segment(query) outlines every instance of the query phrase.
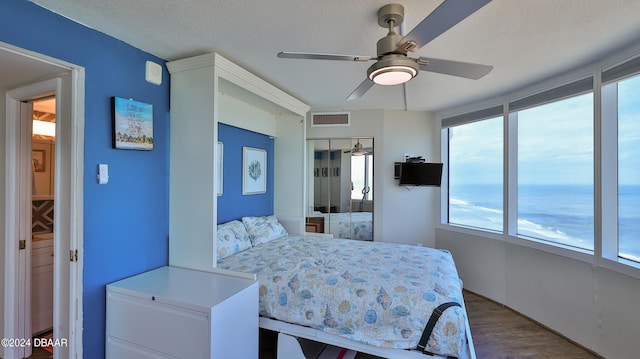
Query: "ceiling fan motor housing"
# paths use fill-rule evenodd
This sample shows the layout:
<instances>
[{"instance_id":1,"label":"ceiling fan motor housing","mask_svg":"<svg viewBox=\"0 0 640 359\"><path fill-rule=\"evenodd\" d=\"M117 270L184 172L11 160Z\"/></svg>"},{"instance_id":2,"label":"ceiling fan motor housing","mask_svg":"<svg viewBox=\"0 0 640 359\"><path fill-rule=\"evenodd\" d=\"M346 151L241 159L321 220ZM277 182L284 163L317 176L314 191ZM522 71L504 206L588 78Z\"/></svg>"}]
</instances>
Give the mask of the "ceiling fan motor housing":
<instances>
[{"instance_id":1,"label":"ceiling fan motor housing","mask_svg":"<svg viewBox=\"0 0 640 359\"><path fill-rule=\"evenodd\" d=\"M377 41L377 54L379 57L388 54L396 52L397 48L397 44L403 39L403 36L396 34L391 34L391 33Z\"/></svg>"},{"instance_id":2,"label":"ceiling fan motor housing","mask_svg":"<svg viewBox=\"0 0 640 359\"><path fill-rule=\"evenodd\" d=\"M377 42L377 53L378 57L392 53L403 53L398 51L398 43L405 37L394 32L394 28L402 24L404 17L404 7L400 4L396 4L392 3L381 7L378 12L378 24L382 27L388 28L389 30L388 34Z\"/></svg>"}]
</instances>

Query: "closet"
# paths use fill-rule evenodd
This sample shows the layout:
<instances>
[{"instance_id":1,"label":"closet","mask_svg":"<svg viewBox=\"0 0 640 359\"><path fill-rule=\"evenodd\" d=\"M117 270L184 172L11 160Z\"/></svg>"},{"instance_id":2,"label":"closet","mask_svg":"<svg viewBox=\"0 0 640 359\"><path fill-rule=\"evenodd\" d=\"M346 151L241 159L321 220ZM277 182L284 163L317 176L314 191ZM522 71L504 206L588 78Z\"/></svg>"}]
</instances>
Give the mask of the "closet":
<instances>
[{"instance_id":1,"label":"closet","mask_svg":"<svg viewBox=\"0 0 640 359\"><path fill-rule=\"evenodd\" d=\"M308 160L307 187L307 196L306 231L332 234L335 238L342 238L364 240L373 240L373 208L374 194L373 161L374 151L373 138L369 137L351 138L307 139Z\"/></svg>"}]
</instances>

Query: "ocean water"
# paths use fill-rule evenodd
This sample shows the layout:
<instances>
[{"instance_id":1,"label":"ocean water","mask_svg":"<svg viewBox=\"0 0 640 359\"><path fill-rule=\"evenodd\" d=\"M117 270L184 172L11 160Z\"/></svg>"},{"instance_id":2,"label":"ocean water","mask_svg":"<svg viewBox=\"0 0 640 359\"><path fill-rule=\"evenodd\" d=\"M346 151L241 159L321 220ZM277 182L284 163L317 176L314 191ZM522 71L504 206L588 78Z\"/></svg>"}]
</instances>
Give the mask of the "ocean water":
<instances>
[{"instance_id":1,"label":"ocean water","mask_svg":"<svg viewBox=\"0 0 640 359\"><path fill-rule=\"evenodd\" d=\"M589 185L580 186L570 185L521 185L519 189L518 212L518 235L535 238L589 250L594 250L594 237L593 188ZM498 231L503 231L502 190L501 185L460 185L452 186L449 213L451 223ZM626 185L619 188L619 256L640 262L640 185Z\"/></svg>"}]
</instances>

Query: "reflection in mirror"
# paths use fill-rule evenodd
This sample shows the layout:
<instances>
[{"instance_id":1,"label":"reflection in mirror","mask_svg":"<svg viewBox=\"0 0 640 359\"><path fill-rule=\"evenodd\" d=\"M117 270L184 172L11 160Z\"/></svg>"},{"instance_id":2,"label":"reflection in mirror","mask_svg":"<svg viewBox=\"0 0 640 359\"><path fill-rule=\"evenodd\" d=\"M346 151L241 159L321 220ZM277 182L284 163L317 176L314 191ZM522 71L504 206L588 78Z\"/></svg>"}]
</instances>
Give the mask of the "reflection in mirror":
<instances>
[{"instance_id":1,"label":"reflection in mirror","mask_svg":"<svg viewBox=\"0 0 640 359\"><path fill-rule=\"evenodd\" d=\"M308 202L306 228L308 232L328 233L337 238L343 238L363 240L373 240L373 138L339 138L337 139L322 139L308 140Z\"/></svg>"},{"instance_id":2,"label":"reflection in mirror","mask_svg":"<svg viewBox=\"0 0 640 359\"><path fill-rule=\"evenodd\" d=\"M51 97L33 102L32 143L32 200L53 200L54 190L55 166L55 130L56 122L55 97Z\"/></svg>"}]
</instances>

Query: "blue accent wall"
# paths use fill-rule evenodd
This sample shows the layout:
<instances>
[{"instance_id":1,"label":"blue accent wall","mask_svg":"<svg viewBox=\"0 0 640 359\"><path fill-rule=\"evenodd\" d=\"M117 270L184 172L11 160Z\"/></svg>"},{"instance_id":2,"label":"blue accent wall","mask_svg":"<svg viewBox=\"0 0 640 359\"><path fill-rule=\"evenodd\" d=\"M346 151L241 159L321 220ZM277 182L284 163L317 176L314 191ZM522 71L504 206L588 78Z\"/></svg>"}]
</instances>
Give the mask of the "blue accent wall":
<instances>
[{"instance_id":1,"label":"blue accent wall","mask_svg":"<svg viewBox=\"0 0 640 359\"><path fill-rule=\"evenodd\" d=\"M168 254L169 108L169 75L165 67L163 71L163 84L158 86L145 82L145 64L148 59L164 66L165 61L115 39L66 19L25 0L1 0L0 5L0 41L85 67L84 200L83 247L80 252L83 257L83 358L104 358L105 339L105 284L168 264ZM112 132L110 100L113 95L153 104L154 130L154 149L150 151L117 150L112 148ZM109 164L109 184L98 185L96 179L97 163Z\"/></svg>"},{"instance_id":2,"label":"blue accent wall","mask_svg":"<svg viewBox=\"0 0 640 359\"><path fill-rule=\"evenodd\" d=\"M246 216L260 216L273 214L274 201L273 186L274 141L272 137L220 123L218 127L218 140L224 143L223 176L223 195L218 197L217 207L218 223L222 223ZM264 194L242 195L242 159L244 146L267 150L267 190Z\"/></svg>"}]
</instances>

